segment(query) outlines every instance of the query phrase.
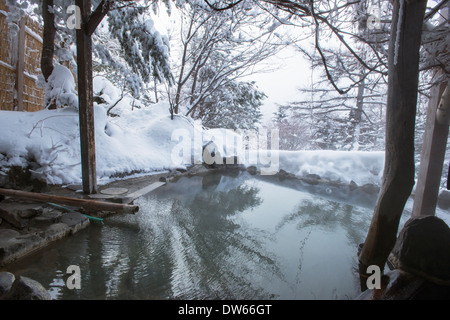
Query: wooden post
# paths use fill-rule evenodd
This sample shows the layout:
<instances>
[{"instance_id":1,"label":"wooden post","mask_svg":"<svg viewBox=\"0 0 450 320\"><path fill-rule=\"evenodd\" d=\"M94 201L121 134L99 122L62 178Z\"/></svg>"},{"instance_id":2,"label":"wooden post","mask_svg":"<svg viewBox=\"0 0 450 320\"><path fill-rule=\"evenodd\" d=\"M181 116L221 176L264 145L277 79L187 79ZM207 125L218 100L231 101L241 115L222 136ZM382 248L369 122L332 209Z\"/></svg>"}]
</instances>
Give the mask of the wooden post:
<instances>
[{"instance_id":1,"label":"wooden post","mask_svg":"<svg viewBox=\"0 0 450 320\"><path fill-rule=\"evenodd\" d=\"M25 52L25 16L19 21L18 45L18 57L16 69L16 80L17 102L17 111L24 111L23 94L24 96L24 74Z\"/></svg>"},{"instance_id":2,"label":"wooden post","mask_svg":"<svg viewBox=\"0 0 450 320\"><path fill-rule=\"evenodd\" d=\"M83 187L83 192L87 194L93 194L97 192L96 162L95 147L95 129L93 99L93 83L92 60L92 35L104 17L109 11L112 1L102 0L94 12L91 14L91 0L76 0L75 3L80 9L81 19L81 29L77 29L77 49L78 83L79 111L81 159Z\"/></svg>"},{"instance_id":3,"label":"wooden post","mask_svg":"<svg viewBox=\"0 0 450 320\"><path fill-rule=\"evenodd\" d=\"M412 217L431 215L435 215L436 208L439 192L439 188L442 175L449 128L448 124L439 124L436 117L437 110L443 93L447 85L447 81L434 85L431 91L431 96L428 107L427 120L424 136L423 147L414 202ZM437 76L442 74L440 71Z\"/></svg>"},{"instance_id":4,"label":"wooden post","mask_svg":"<svg viewBox=\"0 0 450 320\"><path fill-rule=\"evenodd\" d=\"M439 123L437 116L437 111L443 96L444 91L450 84L445 80L434 85L431 90L431 96L428 106L427 119L423 142L423 147L421 155L421 160L416 189L416 193L413 206L412 217L431 215L435 215L435 212L439 194L439 190L442 174L449 131L448 123ZM450 11L450 3L447 6L441 9L440 23L445 23L444 17L449 17ZM437 69L436 73L432 80L435 81L444 74L443 70Z\"/></svg>"},{"instance_id":5,"label":"wooden post","mask_svg":"<svg viewBox=\"0 0 450 320\"><path fill-rule=\"evenodd\" d=\"M83 193L90 194L96 193L97 186L96 167L95 142L94 110L93 105L93 84L92 61L92 40L91 36L87 31L87 27L91 14L91 0L76 0L76 4L80 9L82 19L81 28L76 31L77 39L77 54L78 76L79 115L81 157L83 188Z\"/></svg>"}]
</instances>

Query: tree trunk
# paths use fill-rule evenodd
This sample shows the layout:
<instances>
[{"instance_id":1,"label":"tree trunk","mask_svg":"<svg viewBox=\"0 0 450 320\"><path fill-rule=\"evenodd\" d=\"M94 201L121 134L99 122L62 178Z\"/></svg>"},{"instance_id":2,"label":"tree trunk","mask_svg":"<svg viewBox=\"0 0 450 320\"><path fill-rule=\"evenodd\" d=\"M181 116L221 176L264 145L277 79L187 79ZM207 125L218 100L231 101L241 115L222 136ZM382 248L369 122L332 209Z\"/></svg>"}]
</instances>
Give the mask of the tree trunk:
<instances>
[{"instance_id":1,"label":"tree trunk","mask_svg":"<svg viewBox=\"0 0 450 320\"><path fill-rule=\"evenodd\" d=\"M41 60L41 69L46 82L52 73L54 67L53 63L55 47L54 44L56 32L55 23L55 18L54 13L50 12L48 8L53 6L54 2L53 0L43 0L43 4L42 6L44 27L43 34L43 46Z\"/></svg>"},{"instance_id":2,"label":"tree trunk","mask_svg":"<svg viewBox=\"0 0 450 320\"><path fill-rule=\"evenodd\" d=\"M386 136L385 165L381 190L379 195L370 227L363 247L359 257L359 268L361 276L361 286L364 290L368 266L377 265L383 270L388 257L395 243L401 214L414 185L414 138L419 68L419 53L423 21L426 7L427 0L395 0L394 4L389 49L389 78L386 117Z\"/></svg>"},{"instance_id":3,"label":"tree trunk","mask_svg":"<svg viewBox=\"0 0 450 320\"><path fill-rule=\"evenodd\" d=\"M159 101L158 94L157 81L155 76L154 81L154 90L155 102L158 103Z\"/></svg>"},{"instance_id":4,"label":"tree trunk","mask_svg":"<svg viewBox=\"0 0 450 320\"><path fill-rule=\"evenodd\" d=\"M354 116L353 121L354 121L352 130L353 132L352 150L359 150L359 146L361 130L362 115L364 102L365 86L365 80L364 78L365 76L362 70L360 77L360 82L358 86L357 96L356 109L354 112Z\"/></svg>"}]
</instances>

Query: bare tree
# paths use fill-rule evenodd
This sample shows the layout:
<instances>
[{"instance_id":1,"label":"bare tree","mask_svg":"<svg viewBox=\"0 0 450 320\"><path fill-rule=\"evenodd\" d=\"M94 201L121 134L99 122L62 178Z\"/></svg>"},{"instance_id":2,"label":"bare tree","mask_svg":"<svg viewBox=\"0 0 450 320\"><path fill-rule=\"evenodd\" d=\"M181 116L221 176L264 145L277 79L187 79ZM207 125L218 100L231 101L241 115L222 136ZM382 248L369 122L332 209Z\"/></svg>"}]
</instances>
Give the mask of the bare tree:
<instances>
[{"instance_id":1,"label":"bare tree","mask_svg":"<svg viewBox=\"0 0 450 320\"><path fill-rule=\"evenodd\" d=\"M267 17L260 18L255 14L249 14L248 10L236 7L229 11L211 12L205 11L204 8L193 5L180 9L182 14L180 36L181 51L178 65L174 68L177 80L171 99L173 114L180 114L182 106L186 115L194 115L196 110L210 97L218 90L248 75L260 71L257 65L273 55L287 45L286 41L280 39L271 28L266 28Z\"/></svg>"}]
</instances>

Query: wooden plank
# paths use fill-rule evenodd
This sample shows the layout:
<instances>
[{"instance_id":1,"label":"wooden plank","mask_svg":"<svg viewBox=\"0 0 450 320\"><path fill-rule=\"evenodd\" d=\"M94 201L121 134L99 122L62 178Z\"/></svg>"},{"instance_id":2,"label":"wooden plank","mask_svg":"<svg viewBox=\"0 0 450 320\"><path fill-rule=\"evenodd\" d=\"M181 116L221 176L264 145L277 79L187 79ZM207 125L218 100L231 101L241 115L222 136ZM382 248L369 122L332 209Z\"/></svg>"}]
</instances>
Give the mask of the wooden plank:
<instances>
[{"instance_id":1,"label":"wooden plank","mask_svg":"<svg viewBox=\"0 0 450 320\"><path fill-rule=\"evenodd\" d=\"M90 212L95 212L104 211L120 213L133 214L137 213L140 207L132 205L99 201L86 199L82 199L67 197L36 193L7 189L0 188L0 194L6 196L27 200L48 203L53 203L83 208Z\"/></svg>"},{"instance_id":2,"label":"wooden plank","mask_svg":"<svg viewBox=\"0 0 450 320\"><path fill-rule=\"evenodd\" d=\"M151 192L152 191L166 184L166 182L155 182L151 184L128 195L122 199L122 203L130 203L136 199Z\"/></svg>"},{"instance_id":3,"label":"wooden plank","mask_svg":"<svg viewBox=\"0 0 450 320\"><path fill-rule=\"evenodd\" d=\"M3 67L7 69L8 70L15 72L16 70L17 69L12 66L8 64L3 61L0 60L0 67Z\"/></svg>"},{"instance_id":4,"label":"wooden plank","mask_svg":"<svg viewBox=\"0 0 450 320\"><path fill-rule=\"evenodd\" d=\"M26 34L30 36L37 41L42 44L43 42L43 41L42 37L41 37L30 28L26 26L25 25L25 30Z\"/></svg>"},{"instance_id":5,"label":"wooden plank","mask_svg":"<svg viewBox=\"0 0 450 320\"><path fill-rule=\"evenodd\" d=\"M449 127L447 124L439 124L436 117L437 110L443 93L447 85L447 81L434 86L431 91L431 98L429 102L426 127L424 135L423 148L421 156L421 161L419 170L412 214L413 217L429 215L435 215L436 206L437 204L445 156ZM442 74L440 71L437 76Z\"/></svg>"},{"instance_id":6,"label":"wooden plank","mask_svg":"<svg viewBox=\"0 0 450 320\"><path fill-rule=\"evenodd\" d=\"M97 192L96 162L95 147L94 107L93 106L93 84L92 61L92 41L91 36L87 34L86 27L90 17L91 11L91 0L76 0L76 4L80 9L82 17L82 28L76 31L77 39L77 54L78 76L79 108L80 134L81 158L83 188L83 192L87 194L92 194Z\"/></svg>"}]
</instances>

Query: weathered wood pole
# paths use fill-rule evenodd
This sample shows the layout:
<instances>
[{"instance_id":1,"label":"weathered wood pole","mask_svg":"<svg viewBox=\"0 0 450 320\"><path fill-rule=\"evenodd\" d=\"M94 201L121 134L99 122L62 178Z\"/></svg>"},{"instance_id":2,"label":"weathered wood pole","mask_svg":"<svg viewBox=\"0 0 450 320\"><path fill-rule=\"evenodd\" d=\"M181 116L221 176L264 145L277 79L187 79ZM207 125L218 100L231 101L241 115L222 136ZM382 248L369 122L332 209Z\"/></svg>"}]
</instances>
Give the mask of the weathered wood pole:
<instances>
[{"instance_id":1,"label":"weathered wood pole","mask_svg":"<svg viewBox=\"0 0 450 320\"><path fill-rule=\"evenodd\" d=\"M102 20L109 11L113 1L102 0L94 12L91 14L91 0L75 0L76 6L80 9L81 19L81 28L77 30L77 55L78 77L79 112L80 132L81 161L82 169L83 193L92 194L97 192L96 162L95 145L95 129L93 99L93 82L92 59L92 35Z\"/></svg>"},{"instance_id":2,"label":"weathered wood pole","mask_svg":"<svg viewBox=\"0 0 450 320\"><path fill-rule=\"evenodd\" d=\"M420 167L418 176L412 216L415 217L429 215L435 215L435 212L438 199L441 180L449 131L450 117L450 110L448 106L450 99L450 82L444 77L445 71L437 67L432 81L436 81L431 90L431 97L429 101L428 107L426 127L424 135ZM441 10L439 22L444 23L450 16L450 4L448 4ZM449 50L449 44L442 50ZM438 81L443 78L444 80Z\"/></svg>"},{"instance_id":3,"label":"weathered wood pole","mask_svg":"<svg viewBox=\"0 0 450 320\"><path fill-rule=\"evenodd\" d=\"M447 81L433 85L431 92L431 96L428 107L426 129L424 135L423 148L421 156L421 160L416 189L412 217L428 215L435 215L436 207L439 193L439 189L442 175L449 128L448 124L440 124L437 119L437 112L443 92L447 86ZM438 74L442 74L440 71Z\"/></svg>"},{"instance_id":4,"label":"weathered wood pole","mask_svg":"<svg viewBox=\"0 0 450 320\"><path fill-rule=\"evenodd\" d=\"M96 164L95 145L94 110L93 101L93 83L92 60L92 40L91 36L87 31L87 27L91 14L91 0L76 0L75 3L80 8L81 20L81 29L77 29L76 33L77 43L77 57L78 79L79 113L80 139L82 175L83 193L90 194L96 193L97 189Z\"/></svg>"},{"instance_id":5,"label":"weathered wood pole","mask_svg":"<svg viewBox=\"0 0 450 320\"><path fill-rule=\"evenodd\" d=\"M423 23L427 0L395 0L393 10L389 48L389 63L387 107L386 114L386 139L385 162L382 184L369 230L363 247L359 256L359 271L361 275L361 288L365 287L368 266L375 265L382 270L395 243L401 214L414 185L414 139L419 69L419 53Z\"/></svg>"}]
</instances>

